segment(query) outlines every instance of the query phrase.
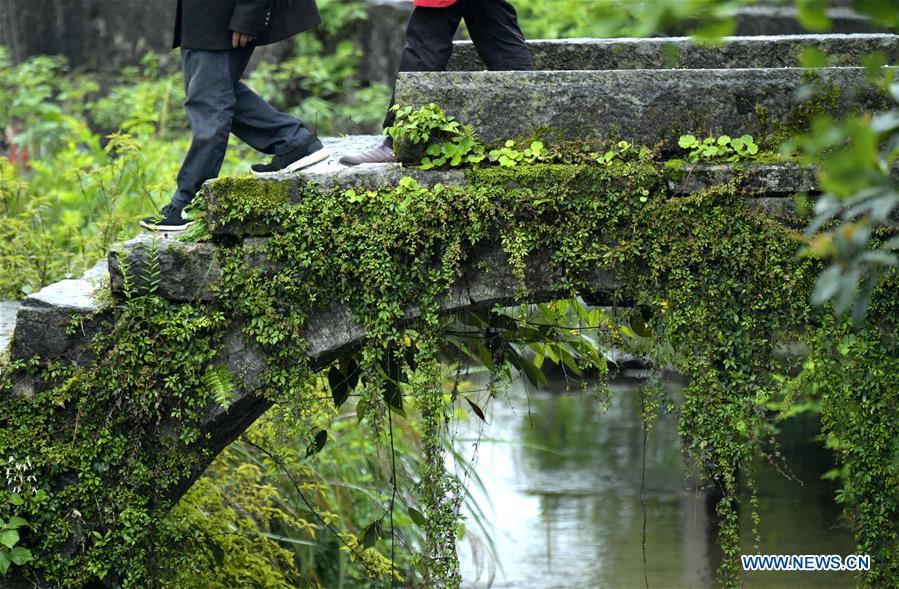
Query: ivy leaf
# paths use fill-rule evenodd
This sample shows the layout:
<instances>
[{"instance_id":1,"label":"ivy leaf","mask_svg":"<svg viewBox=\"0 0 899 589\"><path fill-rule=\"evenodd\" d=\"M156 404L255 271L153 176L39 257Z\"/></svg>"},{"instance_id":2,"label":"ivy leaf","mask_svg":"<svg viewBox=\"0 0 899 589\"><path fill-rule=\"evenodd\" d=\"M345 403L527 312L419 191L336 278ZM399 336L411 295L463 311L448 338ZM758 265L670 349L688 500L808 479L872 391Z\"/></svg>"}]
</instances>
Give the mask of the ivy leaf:
<instances>
[{"instance_id":1,"label":"ivy leaf","mask_svg":"<svg viewBox=\"0 0 899 589\"><path fill-rule=\"evenodd\" d=\"M468 397L464 397L476 415L485 423L486 423L485 415L482 409L475 403L470 399Z\"/></svg>"},{"instance_id":2,"label":"ivy leaf","mask_svg":"<svg viewBox=\"0 0 899 589\"><path fill-rule=\"evenodd\" d=\"M9 568L11 564L11 562L4 551L0 550L0 575L5 575Z\"/></svg>"},{"instance_id":3,"label":"ivy leaf","mask_svg":"<svg viewBox=\"0 0 899 589\"><path fill-rule=\"evenodd\" d=\"M377 520L369 525L364 532L362 536L362 544L364 548L371 548L381 536L381 520Z\"/></svg>"},{"instance_id":4,"label":"ivy leaf","mask_svg":"<svg viewBox=\"0 0 899 589\"><path fill-rule=\"evenodd\" d=\"M8 548L12 549L18 542L20 538L18 531L14 530L4 530L0 535L0 544Z\"/></svg>"},{"instance_id":5,"label":"ivy leaf","mask_svg":"<svg viewBox=\"0 0 899 589\"><path fill-rule=\"evenodd\" d=\"M29 549L22 547L13 548L9 555L10 560L15 564L20 566L25 564L33 559L32 553Z\"/></svg>"},{"instance_id":6,"label":"ivy leaf","mask_svg":"<svg viewBox=\"0 0 899 589\"><path fill-rule=\"evenodd\" d=\"M425 516L418 510L412 507L411 506L408 510L410 516L413 522L417 525L421 527L425 527L427 523Z\"/></svg>"},{"instance_id":7,"label":"ivy leaf","mask_svg":"<svg viewBox=\"0 0 899 589\"><path fill-rule=\"evenodd\" d=\"M320 452L324 447L328 439L328 435L326 430L320 430L315 436L313 443L311 443L307 449L306 457L309 457Z\"/></svg>"},{"instance_id":8,"label":"ivy leaf","mask_svg":"<svg viewBox=\"0 0 899 589\"><path fill-rule=\"evenodd\" d=\"M679 137L678 143L680 147L685 149L693 147L697 144L697 138L693 135L683 135Z\"/></svg>"},{"instance_id":9,"label":"ivy leaf","mask_svg":"<svg viewBox=\"0 0 899 589\"><path fill-rule=\"evenodd\" d=\"M28 522L21 517L13 516L9 520L5 527L8 529L17 529L24 526L28 526Z\"/></svg>"},{"instance_id":10,"label":"ivy leaf","mask_svg":"<svg viewBox=\"0 0 899 589\"><path fill-rule=\"evenodd\" d=\"M360 374L358 365L352 358L341 361L329 370L328 375L328 381L335 407L340 408L346 401L351 393L356 387L358 383Z\"/></svg>"},{"instance_id":11,"label":"ivy leaf","mask_svg":"<svg viewBox=\"0 0 899 589\"><path fill-rule=\"evenodd\" d=\"M348 399L350 391L346 380L339 368L335 366L330 369L328 373L328 381L335 407L339 409Z\"/></svg>"}]
</instances>

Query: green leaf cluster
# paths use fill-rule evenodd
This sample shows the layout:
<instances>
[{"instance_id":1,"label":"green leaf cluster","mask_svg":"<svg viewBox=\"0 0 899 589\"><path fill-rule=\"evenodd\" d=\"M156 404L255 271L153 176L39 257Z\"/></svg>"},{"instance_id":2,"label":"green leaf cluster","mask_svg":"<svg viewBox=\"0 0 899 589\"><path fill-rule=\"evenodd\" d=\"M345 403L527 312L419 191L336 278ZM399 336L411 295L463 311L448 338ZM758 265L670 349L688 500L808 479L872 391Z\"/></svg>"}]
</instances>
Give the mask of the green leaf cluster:
<instances>
[{"instance_id":1,"label":"green leaf cluster","mask_svg":"<svg viewBox=\"0 0 899 589\"><path fill-rule=\"evenodd\" d=\"M750 160L759 152L759 148L751 135L746 134L736 138L726 135L722 135L716 138L710 137L701 140L694 136L687 134L679 137L678 144L682 149L689 150L688 157L692 163L705 162L719 162L736 163L741 161Z\"/></svg>"},{"instance_id":2,"label":"green leaf cluster","mask_svg":"<svg viewBox=\"0 0 899 589\"><path fill-rule=\"evenodd\" d=\"M12 565L22 566L32 561L33 557L30 550L24 547L19 545L20 537L18 530L23 527L28 526L28 522L20 517L13 516L6 520L0 520L0 577L6 574L9 569Z\"/></svg>"}]
</instances>

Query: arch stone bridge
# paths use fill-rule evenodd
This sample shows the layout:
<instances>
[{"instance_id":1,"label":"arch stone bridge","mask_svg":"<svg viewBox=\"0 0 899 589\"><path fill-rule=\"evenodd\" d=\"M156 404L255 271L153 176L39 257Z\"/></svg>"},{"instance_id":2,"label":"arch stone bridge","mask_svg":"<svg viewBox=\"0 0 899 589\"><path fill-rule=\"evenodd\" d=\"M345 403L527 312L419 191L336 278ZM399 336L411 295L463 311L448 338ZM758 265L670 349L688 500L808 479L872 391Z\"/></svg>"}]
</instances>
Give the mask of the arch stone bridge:
<instances>
[{"instance_id":1,"label":"arch stone bridge","mask_svg":"<svg viewBox=\"0 0 899 589\"><path fill-rule=\"evenodd\" d=\"M470 45L459 45L449 72L402 74L396 91L399 104L420 105L435 102L461 121L472 124L486 143L541 134L551 140L617 138L661 147L663 153L675 154L678 134L689 132L698 136L749 133L760 139L784 126L802 124L803 101L799 88L808 81L824 90L827 108L835 114L879 109L883 103L860 66L862 55L877 51L895 63L899 54L899 36L881 34L731 38L716 46L696 46L681 38L638 40L578 40L531 43L539 72L482 72ZM126 266L131 276L141 276L152 249L162 272L157 294L175 303L208 302L221 273L218 253L221 248L241 248L249 264L266 265L260 246L278 228L249 223L235 226L222 223L210 212L211 242L190 243L163 236L141 235L118 248L83 277L55 283L4 309L0 346L14 361L35 357L84 365L92 360L89 342L115 313L121 297ZM235 321L228 329L217 361L229 367L240 383L227 410L215 404L206 410L198 454L204 456L193 473L166 491L168 499L178 499L220 450L240 435L271 403L256 393L265 364L263 354L243 336L242 325ZM731 180L751 206L787 225L802 226L793 206L793 194L818 192L814 171L794 164L744 164L739 171L724 165L694 164L666 180L671 199ZM465 184L467 175L459 171L426 171L394 165L370 165L344 169L333 159L285 182L289 198L299 198L299 188L311 182L322 190L343 187L373 188L396 185L404 176L412 176L423 186ZM448 311L513 302L519 285L503 252L487 248L479 251L466 263L463 278L446 295L441 308ZM359 345L366 334L344 307L324 306L311 319L305 333L313 365L321 367ZM548 300L561 295L549 252L538 252L527 259L526 284L531 300ZM594 297L615 292L619 282L615 267L597 268L590 279ZM832 56L832 65L813 72L799 67L799 57L808 46ZM375 144L380 137L353 137L326 140L335 153ZM203 188L211 212L221 197L240 198L240 194L221 194L242 183L212 183ZM23 376L16 382L13 394L28 397L47 385ZM407 318L414 319L417 309L408 309Z\"/></svg>"}]
</instances>

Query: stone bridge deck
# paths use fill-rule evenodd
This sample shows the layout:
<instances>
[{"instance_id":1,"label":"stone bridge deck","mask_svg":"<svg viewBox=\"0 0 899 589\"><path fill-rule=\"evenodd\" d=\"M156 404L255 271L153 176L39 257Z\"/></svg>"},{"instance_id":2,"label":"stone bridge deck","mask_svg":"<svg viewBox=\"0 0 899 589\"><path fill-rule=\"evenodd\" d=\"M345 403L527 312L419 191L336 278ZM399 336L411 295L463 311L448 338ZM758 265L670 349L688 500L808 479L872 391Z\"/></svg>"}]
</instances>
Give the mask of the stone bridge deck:
<instances>
[{"instance_id":1,"label":"stone bridge deck","mask_svg":"<svg viewBox=\"0 0 899 589\"><path fill-rule=\"evenodd\" d=\"M538 65L558 68L561 59L569 66L567 71L507 72L458 71L401 75L397 88L398 103L414 105L436 102L463 122L472 124L486 142L539 135L553 139L625 139L638 144L659 145L673 153L678 134L754 134L761 140L782 126L807 124L801 87L814 78L826 94L820 107L835 114L875 110L884 104L860 66L860 56L874 49L896 59L899 43L897 35L837 36L731 39L716 47L694 47L682 39L550 42L533 44ZM12 331L11 355L14 360L36 356L82 363L91 360L87 346L106 313L113 313L122 284L122 265L126 261L132 275L139 275L153 241L164 278L157 293L174 302L210 300L210 288L220 274L216 252L220 242L190 243L141 235L109 255L109 274L104 261L83 278L55 283L28 297L17 310L14 329L8 324L12 308L0 307L0 348L6 349ZM790 195L819 191L812 169L786 164L746 165L738 172L724 165L695 165L667 179L667 191L673 197L732 180L750 205L788 224L797 224ZM206 463L268 408L270 402L254 394L265 366L262 354L243 338L240 324L229 329L219 360L240 377L239 390L229 410L210 405L202 429L212 435L204 448ZM412 176L424 186L464 184L467 176L459 171L425 171L393 165L372 165L344 169L333 158L287 181L288 194L297 194L299 185L311 182L324 189L337 186L394 186L403 176ZM462 280L447 295L442 307L447 310L513 301L519 285L502 252L483 251L467 263ZM310 354L320 366L357 344L364 335L345 307L324 307L310 321L306 334ZM548 260L538 252L527 261L527 286L534 299L553 298L558 288ZM242 248L251 259L266 232L212 222L213 236ZM836 65L813 72L799 68L798 55L809 45L835 57ZM377 136L327 140L336 153L380 142ZM614 291L618 283L608 271L597 270L591 281L596 291ZM470 50L462 47L455 63L456 70L478 68ZM187 488L192 478L168 492L174 499ZM207 202L215 203L215 189L207 187ZM23 395L36 383L23 382Z\"/></svg>"},{"instance_id":2,"label":"stone bridge deck","mask_svg":"<svg viewBox=\"0 0 899 589\"><path fill-rule=\"evenodd\" d=\"M158 294L166 299L179 302L208 301L212 299L212 287L221 276L216 250L222 246L216 242L191 243L172 239L172 235L144 234L126 243L82 277L52 284L26 298L22 305L6 303L4 329L0 331L0 345L6 348L13 333L11 356L14 361L38 355L46 359L64 358L79 363L90 361L83 348L92 334L91 319L115 301L108 294L120 295L123 283L123 267L127 266L131 275L140 275L151 247L158 253L161 272L167 278L159 284ZM685 166L678 176L667 180L668 193L673 196L690 194L735 179L749 205L786 224L798 227L801 223L795 212L792 196L799 193L815 194L819 190L813 169L793 164L751 164L739 166L695 164ZM336 153L372 145L382 140L380 136L358 136L325 140L335 156L311 170L285 181L294 191L312 181L324 190L336 186L374 189L394 185L405 176L413 177L423 186L432 188L437 182L448 186L465 184L466 180L462 171L424 171L395 164L371 165L348 168L336 163ZM466 286L467 294L455 293L448 297L450 306L490 305L494 302L513 298L515 285L505 261L498 257L490 261L493 271L488 279L471 271L472 282ZM347 310L329 310L328 318L317 321L309 329L310 354L331 356L363 335L361 328L350 320ZM256 229L248 234L245 226L212 224L213 237L241 241L244 249L250 257L269 232ZM534 279L535 293L552 291L551 277L543 276ZM75 319L84 319L79 330L72 333L69 327ZM212 185L207 185L207 200L217 198ZM614 289L614 280L597 278L607 288ZM535 259L533 273L543 264ZM469 264L474 268L481 259Z\"/></svg>"}]
</instances>

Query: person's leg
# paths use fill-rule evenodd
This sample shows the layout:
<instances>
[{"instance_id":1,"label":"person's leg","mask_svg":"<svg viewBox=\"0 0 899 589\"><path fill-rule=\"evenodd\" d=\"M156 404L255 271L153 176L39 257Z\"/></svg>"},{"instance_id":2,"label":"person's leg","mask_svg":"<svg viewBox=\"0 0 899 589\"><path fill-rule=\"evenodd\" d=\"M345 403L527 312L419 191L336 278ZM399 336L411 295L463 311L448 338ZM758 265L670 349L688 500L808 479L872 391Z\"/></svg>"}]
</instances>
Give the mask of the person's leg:
<instances>
[{"instance_id":1,"label":"person's leg","mask_svg":"<svg viewBox=\"0 0 899 589\"><path fill-rule=\"evenodd\" d=\"M232 56L230 51L206 51L183 49L182 56L185 80L186 101L185 106L193 134L193 140L177 178L177 189L171 204L182 209L191 202L205 181L218 176L225 156L236 105L235 82L230 73Z\"/></svg>"},{"instance_id":2,"label":"person's leg","mask_svg":"<svg viewBox=\"0 0 899 589\"><path fill-rule=\"evenodd\" d=\"M518 22L517 14L513 6L506 0L479 0L466 3L464 14L466 26L476 49L489 70L534 70L534 64Z\"/></svg>"},{"instance_id":3,"label":"person's leg","mask_svg":"<svg viewBox=\"0 0 899 589\"><path fill-rule=\"evenodd\" d=\"M406 29L405 45L399 69L400 72L420 71L444 71L452 53L452 42L461 20L466 0L460 0L457 4L446 8L415 8ZM352 166L367 163L387 163L395 161L391 137L386 137L383 143L373 148L357 153L347 154L340 158L340 163ZM394 90L383 125L385 129L393 125L396 118L392 108L396 102Z\"/></svg>"},{"instance_id":4,"label":"person's leg","mask_svg":"<svg viewBox=\"0 0 899 589\"><path fill-rule=\"evenodd\" d=\"M448 8L415 8L407 25L404 50L399 67L399 72L424 72L445 70L452 53L452 42L461 21L468 0L461 0ZM391 110L396 100L394 91L383 127L387 128L395 123L395 113Z\"/></svg>"},{"instance_id":5,"label":"person's leg","mask_svg":"<svg viewBox=\"0 0 899 589\"><path fill-rule=\"evenodd\" d=\"M232 80L236 80L234 88L236 103L231 131L240 139L258 151L271 155L284 155L298 148L312 143L315 138L298 118L280 112L254 92L240 80L253 52L252 47L233 50L230 62Z\"/></svg>"}]
</instances>

